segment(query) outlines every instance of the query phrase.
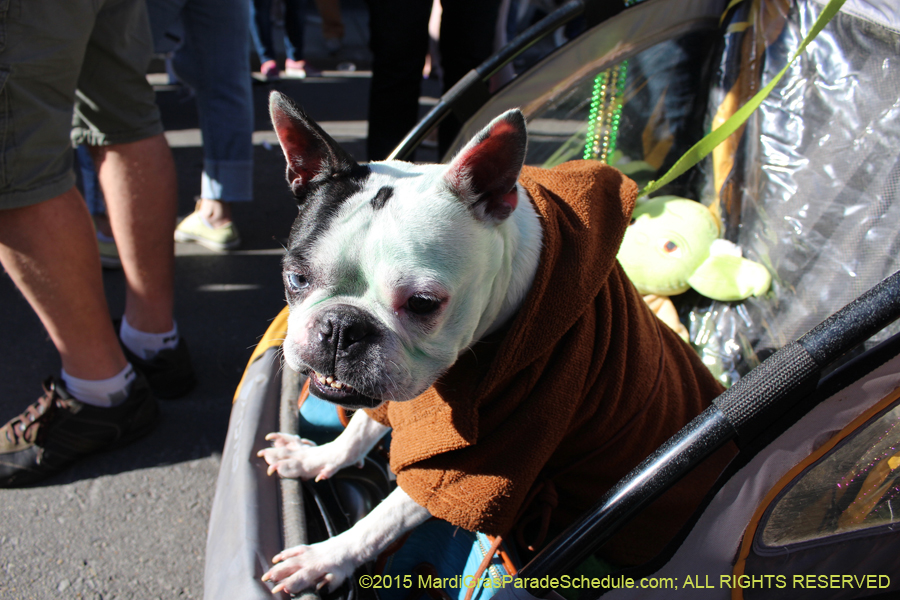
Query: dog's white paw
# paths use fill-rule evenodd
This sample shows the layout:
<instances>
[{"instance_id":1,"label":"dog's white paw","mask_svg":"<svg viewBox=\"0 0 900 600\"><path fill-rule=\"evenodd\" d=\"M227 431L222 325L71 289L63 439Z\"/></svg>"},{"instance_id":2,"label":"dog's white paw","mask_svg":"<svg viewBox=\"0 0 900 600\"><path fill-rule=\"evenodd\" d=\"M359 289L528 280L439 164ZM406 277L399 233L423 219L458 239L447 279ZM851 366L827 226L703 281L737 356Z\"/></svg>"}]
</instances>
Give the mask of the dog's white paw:
<instances>
[{"instance_id":1,"label":"dog's white paw","mask_svg":"<svg viewBox=\"0 0 900 600\"><path fill-rule=\"evenodd\" d=\"M269 433L265 439L273 443L272 447L264 449L258 452L258 456L264 458L268 464L267 474L271 475L276 472L282 477L289 478L313 479L320 481L329 478L342 468L348 465L346 453L339 447L332 443L317 446L314 442L295 435L282 433Z\"/></svg>"},{"instance_id":2,"label":"dog's white paw","mask_svg":"<svg viewBox=\"0 0 900 600\"><path fill-rule=\"evenodd\" d=\"M355 570L362 563L356 560L347 553L342 543L336 537L322 542L308 546L302 545L286 549L273 558L274 565L262 578L262 582L271 581L276 584L272 591L274 595L281 591L296 593L312 588L319 589L327 586L330 592L336 590Z\"/></svg>"}]
</instances>

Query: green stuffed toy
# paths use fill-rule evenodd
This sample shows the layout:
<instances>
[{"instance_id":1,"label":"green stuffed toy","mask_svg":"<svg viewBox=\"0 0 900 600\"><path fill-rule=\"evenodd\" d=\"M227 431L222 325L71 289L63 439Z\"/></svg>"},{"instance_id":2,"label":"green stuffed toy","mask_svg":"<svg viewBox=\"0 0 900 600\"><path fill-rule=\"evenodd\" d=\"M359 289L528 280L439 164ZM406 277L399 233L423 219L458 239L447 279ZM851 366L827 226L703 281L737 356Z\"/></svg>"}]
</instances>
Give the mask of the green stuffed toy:
<instances>
[{"instance_id":1,"label":"green stuffed toy","mask_svg":"<svg viewBox=\"0 0 900 600\"><path fill-rule=\"evenodd\" d=\"M617 256L620 263L631 280L657 315L687 340L687 331L678 320L676 311L667 297L683 293L692 288L704 296L721 301L737 301L767 293L771 283L771 276L766 267L742 257L739 248L730 242L720 239L719 223L707 207L698 202L673 196L661 196L643 202L634 210L632 223L628 228Z\"/></svg>"}]
</instances>

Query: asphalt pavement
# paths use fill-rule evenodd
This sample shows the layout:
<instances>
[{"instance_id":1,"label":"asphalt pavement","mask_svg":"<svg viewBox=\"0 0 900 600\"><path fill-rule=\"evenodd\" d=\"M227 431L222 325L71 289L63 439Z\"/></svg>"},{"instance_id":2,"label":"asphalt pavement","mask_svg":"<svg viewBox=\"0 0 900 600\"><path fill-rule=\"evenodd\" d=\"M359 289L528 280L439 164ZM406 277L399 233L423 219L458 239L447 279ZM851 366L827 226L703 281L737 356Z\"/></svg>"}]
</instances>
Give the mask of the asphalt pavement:
<instances>
[{"instance_id":1,"label":"asphalt pavement","mask_svg":"<svg viewBox=\"0 0 900 600\"><path fill-rule=\"evenodd\" d=\"M344 48L335 57L325 53L314 14L307 23L307 59L324 71L322 77L254 84L256 123L254 141L254 202L234 206L234 216L244 241L240 250L221 256L194 245L176 244L176 319L189 346L200 383L194 392L182 400L161 402L161 423L151 435L125 448L88 457L66 471L32 488L0 491L0 600L201 598L207 526L234 391L255 344L284 303L280 266L282 248L297 210L284 180L284 159L272 133L265 104L269 91L276 88L295 99L358 160L365 160L366 112L369 84L366 11L361 0L343 1L347 35ZM59 358L36 316L6 274L0 276L0 424L7 421L40 396L42 378L60 373ZM153 79L179 175L179 215L190 213L198 193L203 158L194 99L158 74ZM125 298L122 272L104 271L104 279L111 315L121 315ZM435 84L426 81L424 94L434 96Z\"/></svg>"}]
</instances>

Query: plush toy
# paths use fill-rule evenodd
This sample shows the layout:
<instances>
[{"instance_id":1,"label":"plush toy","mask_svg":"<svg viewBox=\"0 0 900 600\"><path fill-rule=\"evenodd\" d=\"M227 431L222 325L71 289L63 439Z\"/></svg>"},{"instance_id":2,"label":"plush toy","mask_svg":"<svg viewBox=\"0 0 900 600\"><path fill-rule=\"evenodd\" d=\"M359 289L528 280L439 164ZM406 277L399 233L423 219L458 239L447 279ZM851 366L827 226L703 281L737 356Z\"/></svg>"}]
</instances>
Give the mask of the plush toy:
<instances>
[{"instance_id":1,"label":"plush toy","mask_svg":"<svg viewBox=\"0 0 900 600\"><path fill-rule=\"evenodd\" d=\"M730 242L720 239L719 224L708 208L698 202L673 196L662 196L645 201L634 210L632 223L626 232L618 254L618 259L631 280L657 315L687 340L687 331L678 319L676 310L667 297L683 293L692 288L704 296L720 301L737 301L767 293L771 283L771 275L765 267L742 257L740 249Z\"/></svg>"}]
</instances>

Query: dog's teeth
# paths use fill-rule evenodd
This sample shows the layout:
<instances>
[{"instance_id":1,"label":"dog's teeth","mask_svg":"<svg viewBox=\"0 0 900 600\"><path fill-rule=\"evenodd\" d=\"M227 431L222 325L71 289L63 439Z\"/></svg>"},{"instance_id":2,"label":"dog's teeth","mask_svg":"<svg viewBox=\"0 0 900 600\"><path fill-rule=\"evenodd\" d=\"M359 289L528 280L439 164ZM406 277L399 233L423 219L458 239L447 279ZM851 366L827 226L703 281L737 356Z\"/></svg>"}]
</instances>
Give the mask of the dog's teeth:
<instances>
[{"instance_id":1,"label":"dog's teeth","mask_svg":"<svg viewBox=\"0 0 900 600\"><path fill-rule=\"evenodd\" d=\"M336 390L341 390L345 388L349 388L352 387L338 380L332 375L326 376L322 374L317 372L313 372L317 380L321 385L325 386L329 386Z\"/></svg>"}]
</instances>

